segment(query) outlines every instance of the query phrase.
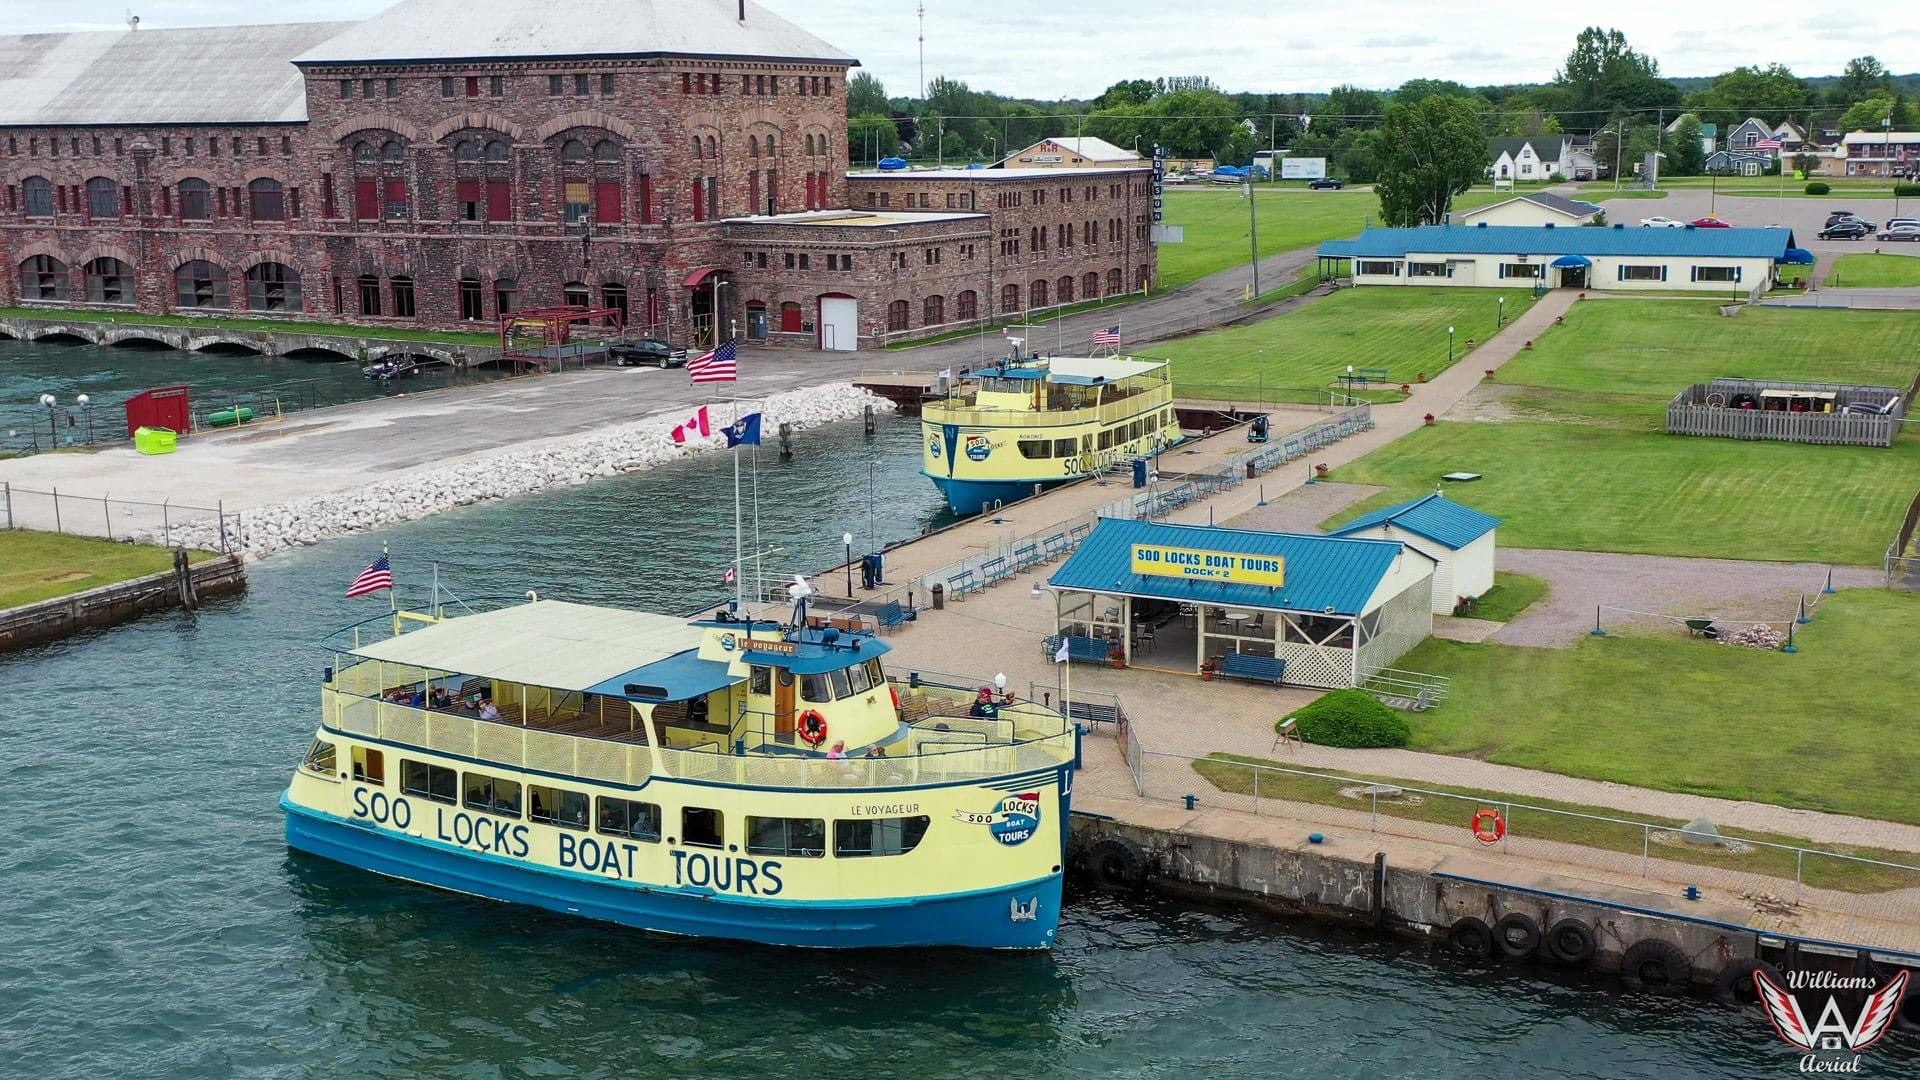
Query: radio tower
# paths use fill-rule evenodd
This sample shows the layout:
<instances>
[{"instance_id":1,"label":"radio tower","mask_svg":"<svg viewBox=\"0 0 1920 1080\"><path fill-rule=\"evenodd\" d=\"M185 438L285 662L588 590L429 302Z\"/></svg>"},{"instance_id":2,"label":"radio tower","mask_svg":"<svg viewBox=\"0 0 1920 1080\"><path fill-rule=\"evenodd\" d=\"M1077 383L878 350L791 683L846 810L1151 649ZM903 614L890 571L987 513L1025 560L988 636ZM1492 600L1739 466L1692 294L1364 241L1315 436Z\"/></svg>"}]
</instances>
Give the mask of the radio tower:
<instances>
[{"instance_id":1,"label":"radio tower","mask_svg":"<svg viewBox=\"0 0 1920 1080\"><path fill-rule=\"evenodd\" d=\"M919 81L923 103L926 99L927 87L924 70L924 24L925 10L924 1L917 5L917 12L919 23L918 41L919 59Z\"/></svg>"}]
</instances>

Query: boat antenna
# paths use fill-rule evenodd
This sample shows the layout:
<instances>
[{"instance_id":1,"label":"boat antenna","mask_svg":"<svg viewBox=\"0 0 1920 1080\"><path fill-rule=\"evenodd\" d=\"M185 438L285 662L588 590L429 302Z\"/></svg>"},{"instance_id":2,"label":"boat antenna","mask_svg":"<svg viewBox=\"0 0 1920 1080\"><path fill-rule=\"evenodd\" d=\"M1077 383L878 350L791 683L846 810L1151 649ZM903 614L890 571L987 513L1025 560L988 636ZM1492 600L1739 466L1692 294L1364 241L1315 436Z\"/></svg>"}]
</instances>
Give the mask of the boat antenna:
<instances>
[{"instance_id":1,"label":"boat antenna","mask_svg":"<svg viewBox=\"0 0 1920 1080\"><path fill-rule=\"evenodd\" d=\"M788 595L794 602L792 625L796 630L803 629L806 624L807 599L816 592L803 575L794 574L794 583L787 588Z\"/></svg>"}]
</instances>

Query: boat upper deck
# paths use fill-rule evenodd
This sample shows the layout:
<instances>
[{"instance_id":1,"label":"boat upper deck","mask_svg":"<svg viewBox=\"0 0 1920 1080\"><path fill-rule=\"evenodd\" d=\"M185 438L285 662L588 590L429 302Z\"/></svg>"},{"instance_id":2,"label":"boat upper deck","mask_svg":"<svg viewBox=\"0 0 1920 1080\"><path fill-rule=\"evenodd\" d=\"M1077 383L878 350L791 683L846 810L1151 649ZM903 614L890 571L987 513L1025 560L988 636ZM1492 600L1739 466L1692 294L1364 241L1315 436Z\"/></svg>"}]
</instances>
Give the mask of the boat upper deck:
<instances>
[{"instance_id":1,"label":"boat upper deck","mask_svg":"<svg viewBox=\"0 0 1920 1080\"><path fill-rule=\"evenodd\" d=\"M1014 426L1065 425L1088 423L1112 423L1172 401L1169 366L1164 362L1117 357L1056 357L1030 359L1010 359L966 373L945 397L924 403L923 416L928 422Z\"/></svg>"}]
</instances>

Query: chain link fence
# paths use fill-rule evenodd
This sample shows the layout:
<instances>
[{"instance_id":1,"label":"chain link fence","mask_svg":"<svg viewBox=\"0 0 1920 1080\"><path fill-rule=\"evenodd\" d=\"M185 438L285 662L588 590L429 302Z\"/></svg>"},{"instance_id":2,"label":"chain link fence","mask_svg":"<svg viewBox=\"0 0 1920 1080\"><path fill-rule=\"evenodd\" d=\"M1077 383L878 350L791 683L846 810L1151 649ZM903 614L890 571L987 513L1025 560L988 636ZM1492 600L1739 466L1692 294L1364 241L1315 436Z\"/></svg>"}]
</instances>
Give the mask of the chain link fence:
<instances>
[{"instance_id":1,"label":"chain link fence","mask_svg":"<svg viewBox=\"0 0 1920 1080\"><path fill-rule=\"evenodd\" d=\"M191 547L207 546L223 553L244 549L245 523L242 512L225 512L223 504L209 507L167 501L155 502L58 493L57 488L44 491L0 481L0 527L20 529Z\"/></svg>"}]
</instances>

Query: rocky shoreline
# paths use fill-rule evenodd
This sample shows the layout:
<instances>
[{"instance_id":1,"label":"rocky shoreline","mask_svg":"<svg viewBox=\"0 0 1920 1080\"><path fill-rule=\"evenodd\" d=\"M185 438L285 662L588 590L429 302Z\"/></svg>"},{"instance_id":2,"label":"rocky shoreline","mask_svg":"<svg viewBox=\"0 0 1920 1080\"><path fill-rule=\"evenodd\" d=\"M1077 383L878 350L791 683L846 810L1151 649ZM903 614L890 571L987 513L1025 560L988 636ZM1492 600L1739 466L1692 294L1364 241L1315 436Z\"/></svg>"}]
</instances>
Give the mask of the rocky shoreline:
<instances>
[{"instance_id":1,"label":"rocky shoreline","mask_svg":"<svg viewBox=\"0 0 1920 1080\"><path fill-rule=\"evenodd\" d=\"M476 503L512 497L642 470L727 445L718 427L733 416L730 403L713 409L714 434L681 445L671 439L672 428L689 418L691 408L656 414L628 424L497 453L491 456L421 469L349 491L315 495L238 514L241 553L250 560ZM761 411L763 439L772 444L782 423L803 429L862 416L869 406L876 414L893 412L892 402L842 381L739 402L740 414ZM173 526L169 540L178 546L217 548L218 524L211 520Z\"/></svg>"}]
</instances>

